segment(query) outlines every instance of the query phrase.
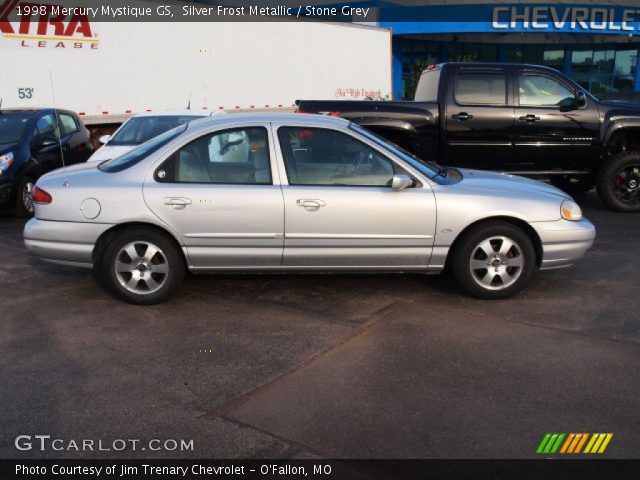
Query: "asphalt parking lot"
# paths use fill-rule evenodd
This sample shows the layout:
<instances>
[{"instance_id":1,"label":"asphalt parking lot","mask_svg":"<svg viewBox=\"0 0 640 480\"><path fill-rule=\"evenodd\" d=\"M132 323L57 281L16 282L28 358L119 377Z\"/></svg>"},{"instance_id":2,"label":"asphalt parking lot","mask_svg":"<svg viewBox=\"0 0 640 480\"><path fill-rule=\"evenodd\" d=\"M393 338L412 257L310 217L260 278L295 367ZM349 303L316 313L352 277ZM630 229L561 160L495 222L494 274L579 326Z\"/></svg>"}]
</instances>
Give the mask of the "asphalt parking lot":
<instances>
[{"instance_id":1,"label":"asphalt parking lot","mask_svg":"<svg viewBox=\"0 0 640 480\"><path fill-rule=\"evenodd\" d=\"M606 457L637 458L640 452L640 216L610 213L592 193L578 200L599 231L594 248L573 268L540 273L523 293L508 301L488 302L465 297L450 281L414 275L276 276L191 276L173 299L158 306L137 307L113 299L95 283L89 270L45 264L27 254L21 242L22 221L0 216L2 316L0 323L0 458L83 457L301 458L312 456L331 458L531 458L545 432L613 432ZM15 436L45 434L64 439L194 439L193 452L89 452L17 451L14 446Z\"/></svg>"}]
</instances>

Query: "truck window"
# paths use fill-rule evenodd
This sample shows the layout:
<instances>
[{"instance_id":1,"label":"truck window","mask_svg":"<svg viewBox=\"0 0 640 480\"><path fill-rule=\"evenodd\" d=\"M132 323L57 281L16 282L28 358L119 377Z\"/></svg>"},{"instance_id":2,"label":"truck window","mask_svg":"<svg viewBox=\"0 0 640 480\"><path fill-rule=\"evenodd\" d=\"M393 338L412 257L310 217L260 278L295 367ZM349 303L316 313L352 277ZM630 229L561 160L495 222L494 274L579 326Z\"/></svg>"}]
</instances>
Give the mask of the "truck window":
<instances>
[{"instance_id":1,"label":"truck window","mask_svg":"<svg viewBox=\"0 0 640 480\"><path fill-rule=\"evenodd\" d=\"M506 76L502 73L469 73L461 72L456 75L455 88L454 94L456 103L460 104L477 105L506 105Z\"/></svg>"},{"instance_id":2,"label":"truck window","mask_svg":"<svg viewBox=\"0 0 640 480\"><path fill-rule=\"evenodd\" d=\"M521 74L518 81L518 88L520 103L521 106L557 107L563 101L574 99L574 93L558 81L545 75Z\"/></svg>"},{"instance_id":3,"label":"truck window","mask_svg":"<svg viewBox=\"0 0 640 480\"><path fill-rule=\"evenodd\" d=\"M438 87L440 78L441 70L440 68L434 68L423 71L419 80L414 97L414 101L424 101L435 102L438 98Z\"/></svg>"}]
</instances>

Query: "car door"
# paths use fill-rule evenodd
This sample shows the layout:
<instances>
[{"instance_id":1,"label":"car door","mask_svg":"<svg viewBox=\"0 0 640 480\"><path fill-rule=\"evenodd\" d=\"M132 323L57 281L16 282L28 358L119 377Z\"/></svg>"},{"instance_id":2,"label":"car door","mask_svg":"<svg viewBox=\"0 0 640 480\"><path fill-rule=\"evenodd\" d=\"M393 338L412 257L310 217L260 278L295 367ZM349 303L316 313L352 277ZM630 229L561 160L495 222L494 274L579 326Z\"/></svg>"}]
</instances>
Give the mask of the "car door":
<instances>
[{"instance_id":1,"label":"car door","mask_svg":"<svg viewBox=\"0 0 640 480\"><path fill-rule=\"evenodd\" d=\"M74 117L68 113L62 112L58 112L58 120L62 147L65 165L69 165L85 161L87 157L87 146L86 141L83 137L80 127Z\"/></svg>"},{"instance_id":2,"label":"car door","mask_svg":"<svg viewBox=\"0 0 640 480\"><path fill-rule=\"evenodd\" d=\"M259 124L203 134L191 140L172 154L153 171L145 182L143 190L145 201L154 213L183 238L192 266L197 269L243 269L280 267L282 259L284 226L282 193L272 166L272 151L268 129Z\"/></svg>"},{"instance_id":3,"label":"car door","mask_svg":"<svg viewBox=\"0 0 640 480\"><path fill-rule=\"evenodd\" d=\"M505 170L517 171L540 170L570 170L583 168L594 164L599 155L598 139L599 135L599 116L597 107L591 99L587 99L587 105L577 107L575 87L552 73L524 69L517 72L515 103L516 128L515 133L515 149L517 154L512 163L505 164Z\"/></svg>"},{"instance_id":4,"label":"car door","mask_svg":"<svg viewBox=\"0 0 640 480\"><path fill-rule=\"evenodd\" d=\"M30 145L31 155L37 166L38 171L40 175L63 166L62 159L61 146L59 142L59 129L55 117L53 113L42 114L37 120L31 138Z\"/></svg>"},{"instance_id":5,"label":"car door","mask_svg":"<svg viewBox=\"0 0 640 480\"><path fill-rule=\"evenodd\" d=\"M511 100L507 71L497 68L461 67L450 72L448 79L449 88L446 95L446 105L444 131L444 164L471 168L496 170L507 159L511 157L514 125L514 110Z\"/></svg>"},{"instance_id":6,"label":"car door","mask_svg":"<svg viewBox=\"0 0 640 480\"><path fill-rule=\"evenodd\" d=\"M324 128L275 124L281 156L278 161L282 171L285 221L284 266L303 269L424 269L428 263L433 246L436 215L434 196L429 184L416 182L414 187L395 192L390 186L393 175L407 173L402 167L364 139L346 131Z\"/></svg>"}]
</instances>

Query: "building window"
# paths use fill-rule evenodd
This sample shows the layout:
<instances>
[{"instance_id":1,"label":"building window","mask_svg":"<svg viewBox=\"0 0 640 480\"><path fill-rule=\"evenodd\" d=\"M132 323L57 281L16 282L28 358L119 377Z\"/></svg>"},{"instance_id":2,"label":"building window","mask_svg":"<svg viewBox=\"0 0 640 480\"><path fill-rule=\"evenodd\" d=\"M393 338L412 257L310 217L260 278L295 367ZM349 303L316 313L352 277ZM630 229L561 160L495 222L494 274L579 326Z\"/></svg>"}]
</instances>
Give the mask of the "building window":
<instances>
[{"instance_id":1,"label":"building window","mask_svg":"<svg viewBox=\"0 0 640 480\"><path fill-rule=\"evenodd\" d=\"M586 47L576 47L572 54L572 64L571 75L573 80L596 95L605 94L618 91L630 91L634 90L637 55L637 48L616 50L612 47L602 47L598 48Z\"/></svg>"}]
</instances>

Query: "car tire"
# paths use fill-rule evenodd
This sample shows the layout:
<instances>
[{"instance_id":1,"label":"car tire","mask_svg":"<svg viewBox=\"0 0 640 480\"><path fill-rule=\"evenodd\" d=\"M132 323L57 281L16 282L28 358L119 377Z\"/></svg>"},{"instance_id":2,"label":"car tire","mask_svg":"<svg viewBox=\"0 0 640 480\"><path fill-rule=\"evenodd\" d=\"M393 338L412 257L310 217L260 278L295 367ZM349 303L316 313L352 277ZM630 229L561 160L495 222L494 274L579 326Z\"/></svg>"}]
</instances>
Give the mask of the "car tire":
<instances>
[{"instance_id":1,"label":"car tire","mask_svg":"<svg viewBox=\"0 0 640 480\"><path fill-rule=\"evenodd\" d=\"M474 226L459 239L452 254L452 272L458 284L472 296L482 299L503 299L515 295L526 286L537 268L535 248L529 236L521 229L507 222L488 222Z\"/></svg>"},{"instance_id":2,"label":"car tire","mask_svg":"<svg viewBox=\"0 0 640 480\"><path fill-rule=\"evenodd\" d=\"M115 296L133 304L146 305L160 303L169 297L182 283L185 273L185 266L184 259L174 241L166 235L151 228L137 227L127 229L117 234L108 244L99 262L99 274L103 283Z\"/></svg>"},{"instance_id":3,"label":"car tire","mask_svg":"<svg viewBox=\"0 0 640 480\"><path fill-rule=\"evenodd\" d=\"M582 175L578 176L564 175L555 175L550 177L551 184L567 193L574 195L578 195L586 193L594 188L595 184L595 178L591 175Z\"/></svg>"},{"instance_id":4,"label":"car tire","mask_svg":"<svg viewBox=\"0 0 640 480\"><path fill-rule=\"evenodd\" d=\"M640 211L640 152L622 152L617 154L606 164L602 168L598 175L597 186L598 195L607 206L613 210L621 212L636 212Z\"/></svg>"},{"instance_id":5,"label":"car tire","mask_svg":"<svg viewBox=\"0 0 640 480\"><path fill-rule=\"evenodd\" d=\"M30 175L25 175L18 181L16 189L15 200L14 216L20 218L29 218L33 216L34 210L33 201L31 197L33 189L35 185L35 181Z\"/></svg>"}]
</instances>

